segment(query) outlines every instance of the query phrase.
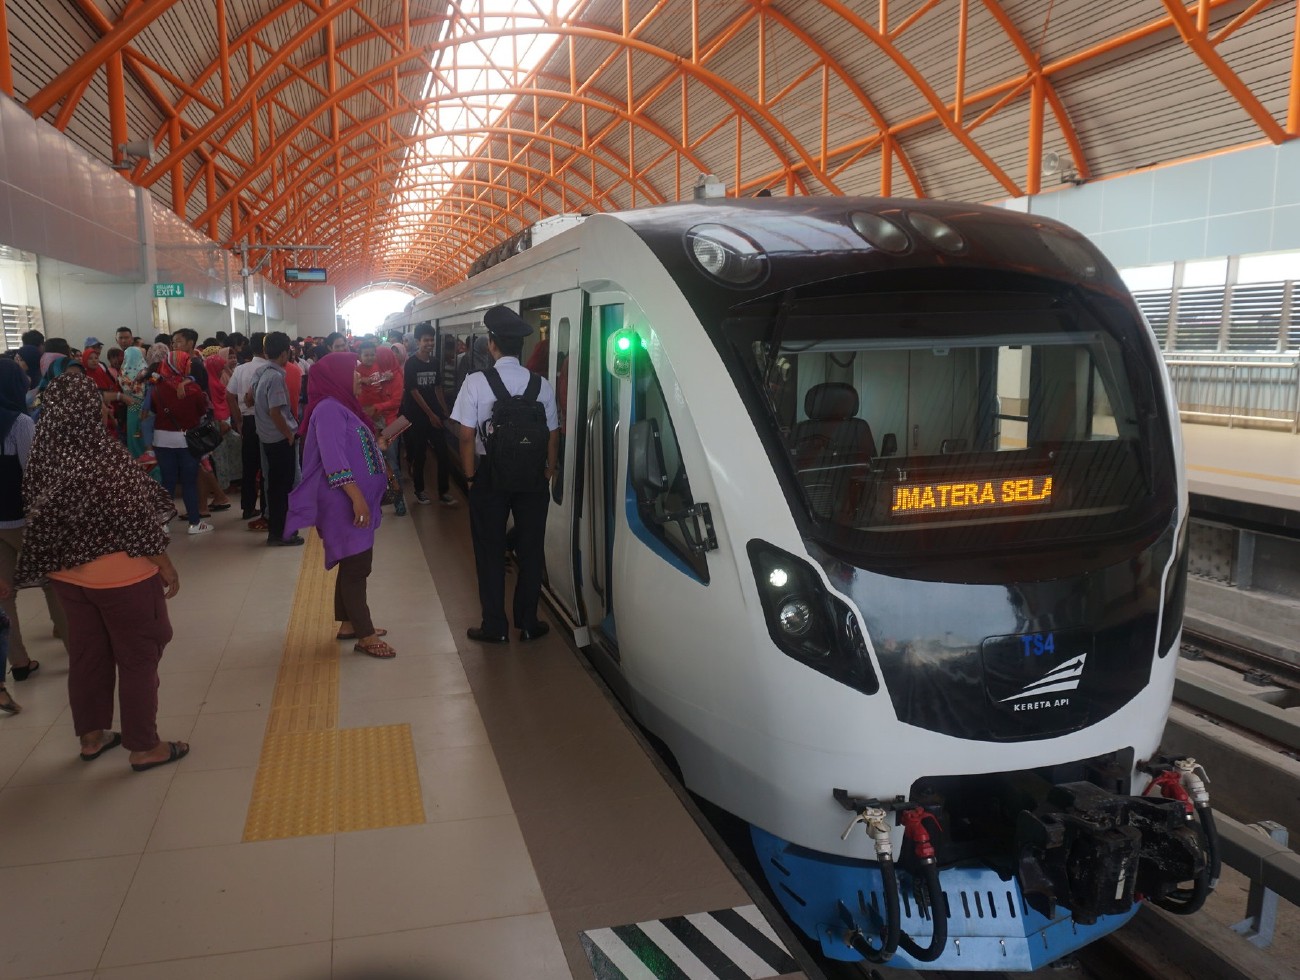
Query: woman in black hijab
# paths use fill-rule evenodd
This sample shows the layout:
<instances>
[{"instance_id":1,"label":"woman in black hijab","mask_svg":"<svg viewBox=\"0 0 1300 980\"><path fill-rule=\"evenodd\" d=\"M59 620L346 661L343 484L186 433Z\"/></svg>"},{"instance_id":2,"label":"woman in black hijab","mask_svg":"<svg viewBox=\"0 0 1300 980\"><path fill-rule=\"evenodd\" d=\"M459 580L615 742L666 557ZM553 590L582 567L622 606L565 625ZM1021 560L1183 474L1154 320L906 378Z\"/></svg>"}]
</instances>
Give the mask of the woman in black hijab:
<instances>
[{"instance_id":1,"label":"woman in black hijab","mask_svg":"<svg viewBox=\"0 0 1300 980\"><path fill-rule=\"evenodd\" d=\"M40 362L42 355L42 351L37 345L25 344L18 349L18 355L26 370L28 391L40 384L41 376Z\"/></svg>"},{"instance_id":2,"label":"woman in black hijab","mask_svg":"<svg viewBox=\"0 0 1300 980\"><path fill-rule=\"evenodd\" d=\"M17 362L0 358L0 580L11 586L21 551L26 519L22 483L35 431L34 423L25 412L28 377ZM24 681L40 668L40 663L28 656L19 623L13 590L6 596L0 596L0 607L9 619L11 629L8 654L11 673L15 682ZM68 635L61 607L47 582L44 587L46 603L57 634L62 638Z\"/></svg>"},{"instance_id":3,"label":"woman in black hijab","mask_svg":"<svg viewBox=\"0 0 1300 980\"><path fill-rule=\"evenodd\" d=\"M69 620L69 701L83 761L90 762L118 744L128 749L133 770L142 771L179 760L189 751L187 743L162 741L157 734L158 662L173 635L165 602L179 591L179 577L166 552L168 537L165 524L175 513L170 493L150 479L103 424L100 392L88 377L64 374L48 385L23 487L30 514L15 584L28 585L49 577ZM115 685L120 706L121 734L111 731Z\"/></svg>"}]
</instances>

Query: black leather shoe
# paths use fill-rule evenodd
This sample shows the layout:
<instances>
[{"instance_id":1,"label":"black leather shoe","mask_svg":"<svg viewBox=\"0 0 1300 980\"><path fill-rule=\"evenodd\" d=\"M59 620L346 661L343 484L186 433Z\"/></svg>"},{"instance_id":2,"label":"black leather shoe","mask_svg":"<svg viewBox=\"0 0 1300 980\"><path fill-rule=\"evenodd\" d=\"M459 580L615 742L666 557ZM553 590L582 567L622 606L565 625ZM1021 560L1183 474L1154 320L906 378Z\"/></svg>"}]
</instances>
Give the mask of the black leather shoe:
<instances>
[{"instance_id":1,"label":"black leather shoe","mask_svg":"<svg viewBox=\"0 0 1300 980\"><path fill-rule=\"evenodd\" d=\"M470 627L467 631L468 638L478 642L499 644L508 642L508 636L502 635L494 635L488 633L480 627Z\"/></svg>"},{"instance_id":2,"label":"black leather shoe","mask_svg":"<svg viewBox=\"0 0 1300 980\"><path fill-rule=\"evenodd\" d=\"M540 621L530 628L520 630L520 642L527 642L538 639L548 634L550 630L549 624L545 622Z\"/></svg>"},{"instance_id":3,"label":"black leather shoe","mask_svg":"<svg viewBox=\"0 0 1300 980\"><path fill-rule=\"evenodd\" d=\"M305 539L296 534L291 537L286 539L268 539L268 546L279 547L293 547L305 545Z\"/></svg>"}]
</instances>

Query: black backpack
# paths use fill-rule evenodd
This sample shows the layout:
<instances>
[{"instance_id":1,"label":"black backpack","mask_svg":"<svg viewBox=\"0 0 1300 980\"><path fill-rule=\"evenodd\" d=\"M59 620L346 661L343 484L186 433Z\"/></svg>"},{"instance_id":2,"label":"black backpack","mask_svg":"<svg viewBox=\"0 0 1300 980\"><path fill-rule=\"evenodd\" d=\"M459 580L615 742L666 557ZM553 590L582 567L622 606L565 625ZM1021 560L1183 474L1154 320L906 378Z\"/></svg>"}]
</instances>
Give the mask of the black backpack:
<instances>
[{"instance_id":1,"label":"black backpack","mask_svg":"<svg viewBox=\"0 0 1300 980\"><path fill-rule=\"evenodd\" d=\"M491 489L509 492L525 492L545 490L545 474L550 434L544 406L538 400L542 378L533 373L523 395L510 395L496 368L492 367L483 372L496 398L485 443Z\"/></svg>"}]
</instances>

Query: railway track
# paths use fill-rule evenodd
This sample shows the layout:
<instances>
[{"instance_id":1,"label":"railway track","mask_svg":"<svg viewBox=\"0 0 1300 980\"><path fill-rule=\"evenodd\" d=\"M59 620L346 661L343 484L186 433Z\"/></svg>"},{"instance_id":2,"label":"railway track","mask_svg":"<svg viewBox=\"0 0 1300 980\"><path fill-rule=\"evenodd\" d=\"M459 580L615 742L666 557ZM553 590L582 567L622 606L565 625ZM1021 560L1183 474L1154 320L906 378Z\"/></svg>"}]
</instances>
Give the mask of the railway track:
<instances>
[{"instance_id":1,"label":"railway track","mask_svg":"<svg viewBox=\"0 0 1300 980\"><path fill-rule=\"evenodd\" d=\"M1182 655L1191 659L1203 659L1242 671L1245 676L1262 684L1272 684L1300 691L1300 665L1196 631L1184 628L1181 650Z\"/></svg>"}]
</instances>

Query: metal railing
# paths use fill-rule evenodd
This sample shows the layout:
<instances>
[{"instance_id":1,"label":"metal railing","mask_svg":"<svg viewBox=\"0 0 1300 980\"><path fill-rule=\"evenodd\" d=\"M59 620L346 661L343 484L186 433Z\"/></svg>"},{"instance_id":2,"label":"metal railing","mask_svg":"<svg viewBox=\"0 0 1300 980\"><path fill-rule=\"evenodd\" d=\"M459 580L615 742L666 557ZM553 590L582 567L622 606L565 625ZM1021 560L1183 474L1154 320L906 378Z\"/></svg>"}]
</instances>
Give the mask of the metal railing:
<instances>
[{"instance_id":1,"label":"metal railing","mask_svg":"<svg viewBox=\"0 0 1300 980\"><path fill-rule=\"evenodd\" d=\"M1169 352L1164 354L1181 414L1185 420L1235 426L1285 428L1295 434L1300 427L1300 354L1230 354Z\"/></svg>"}]
</instances>

